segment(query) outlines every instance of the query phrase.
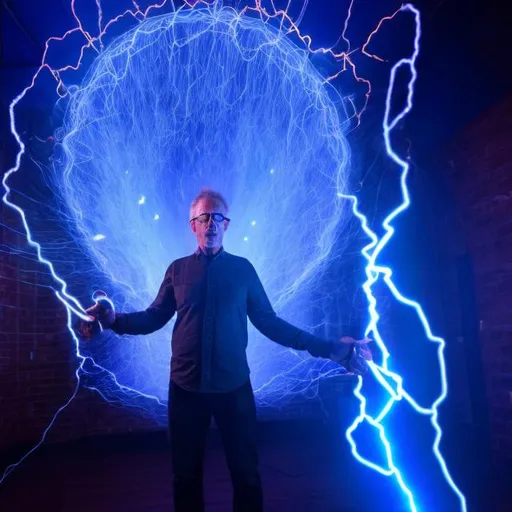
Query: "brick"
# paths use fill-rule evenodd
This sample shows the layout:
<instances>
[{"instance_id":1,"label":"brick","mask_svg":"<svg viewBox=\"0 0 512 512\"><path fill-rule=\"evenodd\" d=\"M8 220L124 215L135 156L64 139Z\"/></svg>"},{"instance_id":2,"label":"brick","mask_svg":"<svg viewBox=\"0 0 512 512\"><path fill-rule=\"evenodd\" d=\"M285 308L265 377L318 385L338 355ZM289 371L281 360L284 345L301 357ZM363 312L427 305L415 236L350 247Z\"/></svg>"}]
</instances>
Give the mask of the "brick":
<instances>
[{"instance_id":1,"label":"brick","mask_svg":"<svg viewBox=\"0 0 512 512\"><path fill-rule=\"evenodd\" d=\"M492 443L495 460L510 460L512 456L512 407L510 393L512 389L512 314L510 308L512 301L512 148L510 142L512 135L512 95L509 95L500 105L496 105L464 130L449 149L446 156L450 173L456 208L461 214L459 221L467 239L467 246L473 257L479 314L486 327L481 334L482 354L487 383L492 429Z\"/></svg>"},{"instance_id":2,"label":"brick","mask_svg":"<svg viewBox=\"0 0 512 512\"><path fill-rule=\"evenodd\" d=\"M75 347L66 327L67 316L66 311L51 289L39 286L41 284L54 284L48 276L48 270L33 259L12 254L0 253L0 297L3 305L0 312L0 450L14 444L37 441L57 410L71 395L76 385L74 352ZM62 413L51 434L49 441L64 440L86 435L91 432L126 431L130 424L144 428L144 424L134 422L134 414L118 408L114 414L108 413L113 407L103 403L99 395L87 392ZM33 254L33 250L27 247L22 235L18 236L11 231L2 228L0 235L2 242ZM0 223L19 228L19 220L4 209L0 211Z\"/></svg>"}]
</instances>

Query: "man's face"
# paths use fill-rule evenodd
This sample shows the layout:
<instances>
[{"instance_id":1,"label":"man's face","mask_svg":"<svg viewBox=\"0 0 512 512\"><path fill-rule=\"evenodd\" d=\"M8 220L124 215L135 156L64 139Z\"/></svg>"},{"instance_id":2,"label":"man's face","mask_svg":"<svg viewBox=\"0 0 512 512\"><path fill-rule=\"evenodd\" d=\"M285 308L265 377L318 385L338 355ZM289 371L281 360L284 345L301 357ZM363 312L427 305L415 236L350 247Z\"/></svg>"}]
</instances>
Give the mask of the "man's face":
<instances>
[{"instance_id":1,"label":"man's face","mask_svg":"<svg viewBox=\"0 0 512 512\"><path fill-rule=\"evenodd\" d=\"M229 220L214 220L213 214L217 213L226 216L228 211L220 204L209 199L201 199L196 206L193 213L193 218L197 219L190 222L192 230L195 233L199 247L203 249L218 249L222 246L224 233L229 225Z\"/></svg>"}]
</instances>

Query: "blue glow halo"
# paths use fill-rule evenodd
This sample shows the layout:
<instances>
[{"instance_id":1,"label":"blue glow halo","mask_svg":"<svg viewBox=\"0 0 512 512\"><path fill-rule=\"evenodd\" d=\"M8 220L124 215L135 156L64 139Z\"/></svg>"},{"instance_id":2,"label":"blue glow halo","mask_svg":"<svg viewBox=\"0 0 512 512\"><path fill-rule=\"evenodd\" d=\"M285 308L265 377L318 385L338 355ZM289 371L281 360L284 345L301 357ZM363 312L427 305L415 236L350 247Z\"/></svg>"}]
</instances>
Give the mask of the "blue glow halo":
<instances>
[{"instance_id":1,"label":"blue glow halo","mask_svg":"<svg viewBox=\"0 0 512 512\"><path fill-rule=\"evenodd\" d=\"M352 214L350 202L340 198L347 190L350 151L344 134L348 123L341 98L312 65L309 52L293 43L285 31L229 8L182 10L148 19L113 41L96 58L81 85L69 88L62 128L57 132L58 149L52 177L71 231L84 249L98 275L107 276L118 312L145 309L154 298L169 262L193 251L195 241L187 222L190 203L201 187L208 186L223 192L230 205L231 225L225 240L226 250L247 257L254 264L279 315L309 330L319 323L311 314L311 293L319 291L318 273L332 256L335 240L337 257L343 252L340 234ZM281 403L290 395L315 392L320 374L343 371L334 364L272 344L251 329L248 356L260 404ZM110 341L95 354L96 360L115 373L120 382L163 399L167 395L171 324L162 331L140 339Z\"/></svg>"}]
</instances>

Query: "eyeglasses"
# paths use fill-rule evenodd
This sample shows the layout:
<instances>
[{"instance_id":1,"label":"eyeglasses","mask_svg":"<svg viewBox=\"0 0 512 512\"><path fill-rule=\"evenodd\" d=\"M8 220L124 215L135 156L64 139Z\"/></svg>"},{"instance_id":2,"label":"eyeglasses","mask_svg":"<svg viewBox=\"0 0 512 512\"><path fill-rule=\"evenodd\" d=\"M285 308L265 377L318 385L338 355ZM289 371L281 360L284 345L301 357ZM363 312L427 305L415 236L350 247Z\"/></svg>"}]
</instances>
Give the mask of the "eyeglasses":
<instances>
[{"instance_id":1,"label":"eyeglasses","mask_svg":"<svg viewBox=\"0 0 512 512\"><path fill-rule=\"evenodd\" d=\"M225 220L229 222L231 220L223 215L224 214L214 212L212 213L204 213L198 216L191 219L190 218L190 222L194 221L198 221L199 223L204 224L209 223L211 217L214 222L219 223Z\"/></svg>"}]
</instances>

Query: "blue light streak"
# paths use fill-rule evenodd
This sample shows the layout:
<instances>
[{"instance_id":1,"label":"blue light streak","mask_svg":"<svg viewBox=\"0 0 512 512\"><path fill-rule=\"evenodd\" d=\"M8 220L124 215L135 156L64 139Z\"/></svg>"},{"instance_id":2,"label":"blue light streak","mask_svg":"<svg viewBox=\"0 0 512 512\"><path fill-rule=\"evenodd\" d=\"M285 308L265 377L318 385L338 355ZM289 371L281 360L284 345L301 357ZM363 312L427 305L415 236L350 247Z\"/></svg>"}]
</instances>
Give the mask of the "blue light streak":
<instances>
[{"instance_id":1,"label":"blue light streak","mask_svg":"<svg viewBox=\"0 0 512 512\"><path fill-rule=\"evenodd\" d=\"M419 11L409 3L401 7L400 12L409 12L413 14L416 28L413 55L409 58L401 59L391 68L390 81L387 93L385 113L383 123L383 133L387 154L401 169L400 182L402 201L395 209L388 214L382 223L385 233L380 240L369 227L366 217L357 210L357 199L353 197L354 213L360 220L362 228L370 239L370 243L361 251L368 263L366 270L367 279L363 286L368 300L370 320L365 331L365 336L371 336L377 343L382 360L380 364L373 362L369 364L373 375L390 396L376 417L370 416L366 411L367 398L361 393L362 381L361 376L353 394L360 400L360 414L346 432L346 436L351 446L354 457L363 464L386 476L394 476L408 500L410 511L417 512L414 494L406 483L400 470L393 462L392 447L386 436L385 429L382 423L396 402L404 399L420 414L430 416L431 423L436 433L433 450L446 480L460 501L460 510L466 512L467 508L466 500L449 473L446 463L439 449L442 432L438 420L438 408L447 396L446 366L443 353L445 341L432 333L429 323L419 303L408 298L401 294L392 280L392 269L378 264L378 257L395 232L392 222L410 206L410 197L407 186L407 179L410 168L410 164L396 153L391 142L391 132L413 107L414 84L417 78L416 64L420 49L421 25ZM377 301L371 289L381 277L395 298L400 302L414 309L420 320L428 340L438 344L438 356L442 385L441 393L429 408L422 407L404 390L402 377L390 370L388 365L390 354L378 329L379 315L377 309ZM364 420L378 430L380 438L384 446L387 459L387 467L382 467L363 457L359 454L352 434ZM407 67L410 73L406 105L394 118L390 117L392 98L395 86L397 73L403 67ZM396 384L396 389L389 384L389 379Z\"/></svg>"}]
</instances>

